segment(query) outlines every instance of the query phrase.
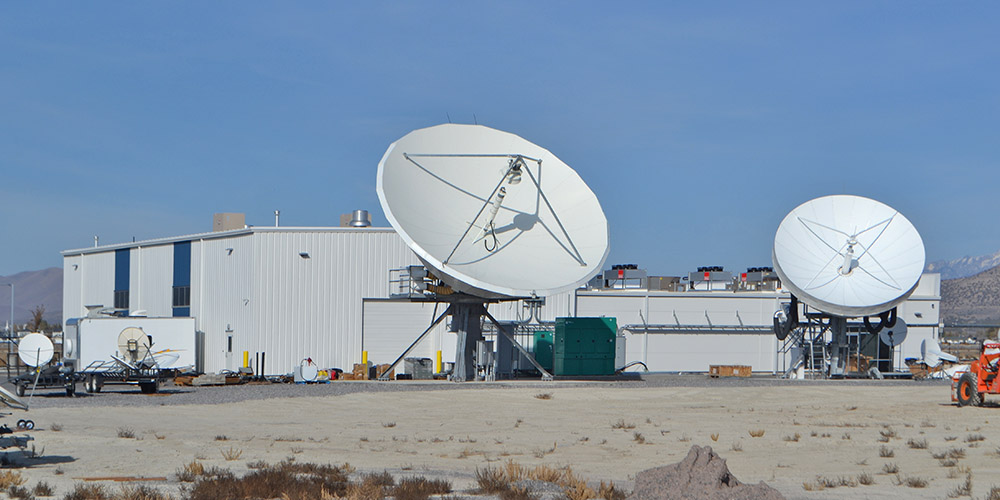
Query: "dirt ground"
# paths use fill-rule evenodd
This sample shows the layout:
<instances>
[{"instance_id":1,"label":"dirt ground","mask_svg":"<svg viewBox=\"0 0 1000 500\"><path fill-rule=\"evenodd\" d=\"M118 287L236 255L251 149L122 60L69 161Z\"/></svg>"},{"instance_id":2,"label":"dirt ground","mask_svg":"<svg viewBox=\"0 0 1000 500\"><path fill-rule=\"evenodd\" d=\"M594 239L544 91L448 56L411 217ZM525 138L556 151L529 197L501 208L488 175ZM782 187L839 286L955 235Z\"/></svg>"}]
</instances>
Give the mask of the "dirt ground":
<instances>
[{"instance_id":1,"label":"dirt ground","mask_svg":"<svg viewBox=\"0 0 1000 500\"><path fill-rule=\"evenodd\" d=\"M112 476L167 477L149 484L176 492L175 472L193 459L243 472L252 461L277 462L292 456L298 462L349 463L360 470L451 479L456 489L472 488L475 469L512 460L525 465L570 466L576 474L594 480L611 480L629 491L637 471L680 461L693 444L708 445L727 460L731 471L742 483L765 481L791 499L874 498L944 498L972 478L972 496L984 498L992 486L1000 486L1000 407L962 408L952 405L947 384L820 384L761 387L622 387L601 383L565 385L558 382L535 382L500 389L375 392L360 392L336 396L265 399L231 403L172 405L170 395L133 397L161 399L160 406L41 407L7 417L6 423L27 416L36 421L33 446L41 455L22 471L31 485L46 480L60 497L85 478ZM856 484L865 473L874 481L871 485Z\"/></svg>"}]
</instances>

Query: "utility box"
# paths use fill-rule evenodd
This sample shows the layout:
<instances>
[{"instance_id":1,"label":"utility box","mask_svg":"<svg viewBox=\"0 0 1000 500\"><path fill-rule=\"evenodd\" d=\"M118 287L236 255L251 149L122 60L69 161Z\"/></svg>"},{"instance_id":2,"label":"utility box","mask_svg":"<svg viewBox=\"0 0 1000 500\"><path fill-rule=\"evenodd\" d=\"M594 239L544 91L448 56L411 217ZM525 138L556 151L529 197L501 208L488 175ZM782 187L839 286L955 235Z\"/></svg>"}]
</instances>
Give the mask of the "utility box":
<instances>
[{"instance_id":1,"label":"utility box","mask_svg":"<svg viewBox=\"0 0 1000 500\"><path fill-rule=\"evenodd\" d=\"M410 357L404 359L404 367L405 373L409 374L413 380L429 380L433 378L433 361L429 358L424 358Z\"/></svg>"},{"instance_id":2,"label":"utility box","mask_svg":"<svg viewBox=\"0 0 1000 500\"><path fill-rule=\"evenodd\" d=\"M616 318L596 317L586 318L574 317L556 318L556 327L553 342L553 374L557 376L602 376L613 375L615 371L617 323Z\"/></svg>"},{"instance_id":3,"label":"utility box","mask_svg":"<svg viewBox=\"0 0 1000 500\"><path fill-rule=\"evenodd\" d=\"M533 341L533 354L535 359L542 367L551 372L553 369L553 332L549 331L535 331Z\"/></svg>"}]
</instances>

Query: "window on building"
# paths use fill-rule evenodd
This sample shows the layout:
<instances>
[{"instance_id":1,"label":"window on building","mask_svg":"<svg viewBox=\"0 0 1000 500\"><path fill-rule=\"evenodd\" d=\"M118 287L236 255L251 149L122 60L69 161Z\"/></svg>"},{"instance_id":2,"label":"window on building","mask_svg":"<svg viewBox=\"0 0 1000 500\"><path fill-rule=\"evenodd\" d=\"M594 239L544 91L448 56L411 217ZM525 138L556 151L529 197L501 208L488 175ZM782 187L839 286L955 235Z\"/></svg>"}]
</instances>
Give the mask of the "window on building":
<instances>
[{"instance_id":1,"label":"window on building","mask_svg":"<svg viewBox=\"0 0 1000 500\"><path fill-rule=\"evenodd\" d=\"M173 299L172 303L173 307L190 307L190 286L175 286L173 289Z\"/></svg>"},{"instance_id":2,"label":"window on building","mask_svg":"<svg viewBox=\"0 0 1000 500\"><path fill-rule=\"evenodd\" d=\"M129 307L129 290L115 290L113 299L114 303L113 308L120 310L127 310Z\"/></svg>"}]
</instances>

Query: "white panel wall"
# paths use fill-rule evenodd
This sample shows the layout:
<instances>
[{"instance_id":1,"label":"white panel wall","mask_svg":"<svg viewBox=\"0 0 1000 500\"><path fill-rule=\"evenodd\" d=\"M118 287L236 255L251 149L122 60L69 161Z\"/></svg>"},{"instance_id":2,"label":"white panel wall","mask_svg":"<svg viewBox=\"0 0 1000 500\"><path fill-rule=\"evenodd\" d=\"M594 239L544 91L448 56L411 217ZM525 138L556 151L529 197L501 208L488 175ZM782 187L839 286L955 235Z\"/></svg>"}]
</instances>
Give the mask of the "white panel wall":
<instances>
[{"instance_id":1,"label":"white panel wall","mask_svg":"<svg viewBox=\"0 0 1000 500\"><path fill-rule=\"evenodd\" d=\"M82 286L81 287L80 307L71 317L85 316L86 310L81 306L90 305L102 305L106 307L113 307L115 267L115 251L82 255L79 269Z\"/></svg>"},{"instance_id":2,"label":"white panel wall","mask_svg":"<svg viewBox=\"0 0 1000 500\"><path fill-rule=\"evenodd\" d=\"M130 294L129 301L130 311L146 310L148 317L168 317L172 316L173 254L173 245L159 245L155 246L133 248L130 252L130 282L129 286Z\"/></svg>"},{"instance_id":3,"label":"white panel wall","mask_svg":"<svg viewBox=\"0 0 1000 500\"><path fill-rule=\"evenodd\" d=\"M378 299L365 299L364 304L364 314L362 350L368 351L369 361L376 364L392 363L423 331L427 329L435 318L446 310L447 304L424 303ZM421 341L408 356L435 359L437 351L441 349L443 361L454 361L455 354L456 334L446 332L446 319ZM401 364L396 371L403 372Z\"/></svg>"},{"instance_id":4,"label":"white panel wall","mask_svg":"<svg viewBox=\"0 0 1000 500\"><path fill-rule=\"evenodd\" d=\"M254 231L255 263L253 288L256 301L261 307L254 307L255 342L267 355L266 372L271 373L289 373L304 357L312 357L320 366L346 368L361 361L362 297L389 297L389 270L417 263L416 258L394 231L386 229L301 229L294 231L258 229ZM309 253L307 259L299 255L303 252Z\"/></svg>"},{"instance_id":5,"label":"white panel wall","mask_svg":"<svg viewBox=\"0 0 1000 500\"><path fill-rule=\"evenodd\" d=\"M80 269L80 265L82 261L82 256L78 255L64 257L63 294L63 317L64 333L66 330L65 325L68 318L80 317L84 316L85 312L82 302L82 273Z\"/></svg>"},{"instance_id":6,"label":"white panel wall","mask_svg":"<svg viewBox=\"0 0 1000 500\"><path fill-rule=\"evenodd\" d=\"M242 364L243 351L249 351L251 356L264 349L258 344L257 326L254 321L254 309L266 306L257 302L254 295L253 278L255 247L252 234L227 238L197 241L192 244L192 283L191 314L197 319L196 328L204 334L203 369L207 372L238 369ZM233 339L233 349L229 351L228 338L231 334ZM269 358L265 367L272 365Z\"/></svg>"}]
</instances>

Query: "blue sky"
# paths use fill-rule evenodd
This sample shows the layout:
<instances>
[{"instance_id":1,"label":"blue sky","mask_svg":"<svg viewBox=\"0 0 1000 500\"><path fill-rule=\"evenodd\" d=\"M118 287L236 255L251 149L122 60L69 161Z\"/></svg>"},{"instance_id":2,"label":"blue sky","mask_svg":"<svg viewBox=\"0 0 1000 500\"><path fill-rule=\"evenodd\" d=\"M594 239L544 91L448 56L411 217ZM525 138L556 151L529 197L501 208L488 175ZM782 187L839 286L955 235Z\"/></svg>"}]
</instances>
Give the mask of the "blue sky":
<instances>
[{"instance_id":1,"label":"blue sky","mask_svg":"<svg viewBox=\"0 0 1000 500\"><path fill-rule=\"evenodd\" d=\"M95 234L108 243L209 231L213 212L246 212L249 224L270 225L278 208L284 225L337 225L340 214L360 207L372 211L375 225L386 225L374 190L377 163L388 145L411 130L446 122L477 122L518 134L550 150L579 172L601 201L613 230L610 263L636 263L655 274L683 274L700 265L723 265L732 270L769 264L773 235L782 217L800 203L823 194L848 193L874 197L902 211L922 234L930 261L1000 250L1000 46L998 6L988 3L900 2L660 2L638 3L536 2L278 2L64 3L6 2L0 5L0 237L0 275L61 265L60 250L90 246Z\"/></svg>"}]
</instances>

